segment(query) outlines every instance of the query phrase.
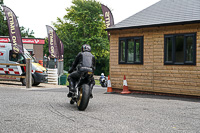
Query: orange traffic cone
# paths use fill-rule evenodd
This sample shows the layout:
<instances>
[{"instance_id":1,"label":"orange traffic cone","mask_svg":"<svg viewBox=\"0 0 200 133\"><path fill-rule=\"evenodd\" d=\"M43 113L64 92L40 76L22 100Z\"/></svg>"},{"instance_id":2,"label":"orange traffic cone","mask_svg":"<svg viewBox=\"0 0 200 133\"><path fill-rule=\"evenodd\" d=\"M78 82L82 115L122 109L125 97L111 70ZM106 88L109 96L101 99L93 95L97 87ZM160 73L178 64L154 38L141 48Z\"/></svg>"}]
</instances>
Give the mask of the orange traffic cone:
<instances>
[{"instance_id":1,"label":"orange traffic cone","mask_svg":"<svg viewBox=\"0 0 200 133\"><path fill-rule=\"evenodd\" d=\"M130 94L131 93L128 89L127 81L126 80L126 76L124 75L123 88L123 92L122 90L121 94Z\"/></svg>"},{"instance_id":2,"label":"orange traffic cone","mask_svg":"<svg viewBox=\"0 0 200 133\"><path fill-rule=\"evenodd\" d=\"M111 83L109 75L108 75L107 88L107 93L111 93L112 91Z\"/></svg>"}]
</instances>

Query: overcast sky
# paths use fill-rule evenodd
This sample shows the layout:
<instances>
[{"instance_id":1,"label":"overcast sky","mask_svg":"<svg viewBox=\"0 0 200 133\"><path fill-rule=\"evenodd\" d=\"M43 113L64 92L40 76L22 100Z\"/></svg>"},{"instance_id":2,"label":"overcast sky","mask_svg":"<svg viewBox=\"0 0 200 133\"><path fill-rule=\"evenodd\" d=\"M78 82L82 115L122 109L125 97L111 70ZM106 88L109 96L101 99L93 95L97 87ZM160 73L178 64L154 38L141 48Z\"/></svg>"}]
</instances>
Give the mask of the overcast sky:
<instances>
[{"instance_id":1,"label":"overcast sky","mask_svg":"<svg viewBox=\"0 0 200 133\"><path fill-rule=\"evenodd\" d=\"M56 22L57 18L57 17L62 18L63 18L63 16L67 14L66 9L65 11L66 8L71 6L72 4L72 0L59 0L55 1L47 0L4 0L4 4L8 7L12 9L18 18L19 25L24 27L34 31L34 36L37 38L43 38L47 37L47 32L45 24L46 25L50 25L51 27L53 22ZM113 15L115 24L127 18L159 1L160 0L96 0L98 1L110 8L111 11Z\"/></svg>"}]
</instances>

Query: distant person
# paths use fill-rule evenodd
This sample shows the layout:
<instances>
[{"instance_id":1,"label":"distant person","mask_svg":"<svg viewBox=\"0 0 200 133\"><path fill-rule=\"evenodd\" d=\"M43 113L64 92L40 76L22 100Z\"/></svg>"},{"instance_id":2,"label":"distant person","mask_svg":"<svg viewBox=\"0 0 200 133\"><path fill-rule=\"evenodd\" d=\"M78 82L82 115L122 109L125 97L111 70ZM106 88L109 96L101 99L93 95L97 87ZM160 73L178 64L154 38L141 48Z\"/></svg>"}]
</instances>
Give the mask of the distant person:
<instances>
[{"instance_id":1,"label":"distant person","mask_svg":"<svg viewBox=\"0 0 200 133\"><path fill-rule=\"evenodd\" d=\"M99 79L100 83L101 81L101 80L106 78L104 75L104 73L101 73L101 75Z\"/></svg>"},{"instance_id":2,"label":"distant person","mask_svg":"<svg viewBox=\"0 0 200 133\"><path fill-rule=\"evenodd\" d=\"M47 58L47 67L50 68L50 65L51 61L50 54Z\"/></svg>"},{"instance_id":3,"label":"distant person","mask_svg":"<svg viewBox=\"0 0 200 133\"><path fill-rule=\"evenodd\" d=\"M13 53L11 57L10 61L15 61L13 62L22 63L20 64L24 63L24 57L20 54Z\"/></svg>"},{"instance_id":4,"label":"distant person","mask_svg":"<svg viewBox=\"0 0 200 133\"><path fill-rule=\"evenodd\" d=\"M57 68L57 58L54 58L55 68Z\"/></svg>"},{"instance_id":5,"label":"distant person","mask_svg":"<svg viewBox=\"0 0 200 133\"><path fill-rule=\"evenodd\" d=\"M101 73L101 77L99 78L105 78L104 73Z\"/></svg>"},{"instance_id":6,"label":"distant person","mask_svg":"<svg viewBox=\"0 0 200 133\"><path fill-rule=\"evenodd\" d=\"M43 59L44 67L47 67L47 63L48 59L47 55L45 54Z\"/></svg>"},{"instance_id":7,"label":"distant person","mask_svg":"<svg viewBox=\"0 0 200 133\"><path fill-rule=\"evenodd\" d=\"M32 56L32 58L33 58L36 63L37 61L34 53Z\"/></svg>"},{"instance_id":8,"label":"distant person","mask_svg":"<svg viewBox=\"0 0 200 133\"><path fill-rule=\"evenodd\" d=\"M17 62L21 64L24 64L25 63L25 59L23 55L22 54L18 54L18 61Z\"/></svg>"},{"instance_id":9,"label":"distant person","mask_svg":"<svg viewBox=\"0 0 200 133\"><path fill-rule=\"evenodd\" d=\"M10 62L11 61L17 62L18 61L17 54L13 53L11 56Z\"/></svg>"},{"instance_id":10,"label":"distant person","mask_svg":"<svg viewBox=\"0 0 200 133\"><path fill-rule=\"evenodd\" d=\"M61 55L61 59L59 59L59 61L63 61L63 55Z\"/></svg>"}]
</instances>

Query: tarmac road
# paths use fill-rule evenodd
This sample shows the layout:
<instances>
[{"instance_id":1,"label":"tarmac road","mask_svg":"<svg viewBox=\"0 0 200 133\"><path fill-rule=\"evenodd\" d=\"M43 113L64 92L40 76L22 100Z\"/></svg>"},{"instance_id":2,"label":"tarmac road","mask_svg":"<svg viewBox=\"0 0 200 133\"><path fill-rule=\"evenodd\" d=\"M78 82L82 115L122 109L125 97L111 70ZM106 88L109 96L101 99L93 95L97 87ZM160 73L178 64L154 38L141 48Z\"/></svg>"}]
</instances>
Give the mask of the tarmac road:
<instances>
[{"instance_id":1,"label":"tarmac road","mask_svg":"<svg viewBox=\"0 0 200 133\"><path fill-rule=\"evenodd\" d=\"M0 87L0 133L74 133L146 133L200 133L200 99L193 99L176 97L134 94L129 95L111 94L103 94L106 92L106 88L95 86L93 94L94 98L90 100L88 107L85 111L79 111L75 105L70 105L67 96L68 89L64 88L33 88L28 90L24 88L4 87Z\"/></svg>"}]
</instances>

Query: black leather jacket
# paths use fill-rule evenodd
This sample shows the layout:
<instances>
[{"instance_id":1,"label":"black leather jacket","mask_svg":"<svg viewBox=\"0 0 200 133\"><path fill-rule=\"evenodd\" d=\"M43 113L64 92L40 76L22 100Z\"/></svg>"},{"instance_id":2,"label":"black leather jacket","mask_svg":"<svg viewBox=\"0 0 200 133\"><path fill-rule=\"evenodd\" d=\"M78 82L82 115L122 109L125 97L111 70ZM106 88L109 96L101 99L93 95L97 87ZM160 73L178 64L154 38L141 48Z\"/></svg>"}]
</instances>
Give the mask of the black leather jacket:
<instances>
[{"instance_id":1,"label":"black leather jacket","mask_svg":"<svg viewBox=\"0 0 200 133\"><path fill-rule=\"evenodd\" d=\"M80 67L88 67L93 69L94 72L95 68L95 57L89 52L80 52L76 57L74 62L73 63L71 68L68 72L70 73L74 71L77 67L78 70Z\"/></svg>"}]
</instances>

